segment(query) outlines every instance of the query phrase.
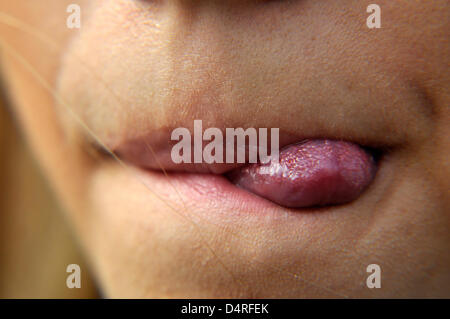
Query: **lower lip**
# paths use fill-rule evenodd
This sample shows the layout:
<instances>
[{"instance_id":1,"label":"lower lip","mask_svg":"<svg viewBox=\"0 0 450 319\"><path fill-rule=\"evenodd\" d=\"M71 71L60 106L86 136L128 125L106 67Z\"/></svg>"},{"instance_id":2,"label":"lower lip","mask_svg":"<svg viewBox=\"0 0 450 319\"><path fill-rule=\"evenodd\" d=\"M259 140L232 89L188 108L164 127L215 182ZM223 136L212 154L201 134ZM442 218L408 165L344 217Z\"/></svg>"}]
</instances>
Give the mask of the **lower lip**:
<instances>
[{"instance_id":1,"label":"lower lip","mask_svg":"<svg viewBox=\"0 0 450 319\"><path fill-rule=\"evenodd\" d=\"M298 220L298 218L315 218L319 215L327 215L331 206L321 208L317 207L301 208L286 208L240 188L231 183L227 178L221 175L189 173L169 173L165 174L155 171L142 169L138 169L138 174L142 177L141 181L158 196L162 200L168 200L169 205L176 209L185 210L187 206L192 209L196 215L201 214L203 218L210 220L219 220L219 224L223 222L235 222L240 223L244 220L261 221L265 222L284 221L288 219ZM211 211L219 211L221 214L211 214ZM176 208L171 205L176 202Z\"/></svg>"},{"instance_id":2,"label":"lower lip","mask_svg":"<svg viewBox=\"0 0 450 319\"><path fill-rule=\"evenodd\" d=\"M234 236L242 233L251 234L258 232L265 232L265 237L272 242L277 242L287 234L296 234L295 241L310 240L311 236L347 229L359 229L365 225L368 217L377 203L378 197L373 198L373 192L369 190L357 200L351 203L343 205L321 207L289 208L283 207L259 196L237 187L224 176L220 175L189 173L168 173L131 166L127 174L127 180L140 188L134 190L137 197L149 196L149 200L143 205L150 205L148 218L152 218L152 214L159 212L164 214L163 218L170 220L172 214L201 231L214 231L216 236L218 232L230 233ZM377 174L384 175L383 164ZM378 188L373 184L370 189Z\"/></svg>"},{"instance_id":3,"label":"lower lip","mask_svg":"<svg viewBox=\"0 0 450 319\"><path fill-rule=\"evenodd\" d=\"M348 205L335 206L291 208L283 207L269 200L254 194L235 185L226 177L222 175L194 173L170 172L165 174L164 172L135 167L142 183L153 193L173 209L178 209L185 212L189 209L191 217L201 215L214 223L232 222L234 224L238 224L245 220L258 224L270 222L269 224L278 221L285 223L287 219L296 224L299 220L302 224L306 219L320 219L326 223L326 216L338 212L350 210Z\"/></svg>"}]
</instances>

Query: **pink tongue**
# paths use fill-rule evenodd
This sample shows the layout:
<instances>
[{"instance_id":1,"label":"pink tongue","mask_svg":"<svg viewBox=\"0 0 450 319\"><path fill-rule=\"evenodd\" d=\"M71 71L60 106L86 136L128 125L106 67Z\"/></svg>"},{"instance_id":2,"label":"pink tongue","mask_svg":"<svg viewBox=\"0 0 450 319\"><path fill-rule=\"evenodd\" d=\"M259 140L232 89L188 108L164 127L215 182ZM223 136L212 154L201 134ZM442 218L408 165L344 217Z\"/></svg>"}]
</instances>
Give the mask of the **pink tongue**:
<instances>
[{"instance_id":1,"label":"pink tongue","mask_svg":"<svg viewBox=\"0 0 450 319\"><path fill-rule=\"evenodd\" d=\"M253 164L233 171L229 176L232 182L245 189L285 207L303 207L342 204L355 200L373 179L376 171L376 166L372 156L355 144L341 141L323 140L311 140L290 146L280 151L279 163Z\"/></svg>"}]
</instances>

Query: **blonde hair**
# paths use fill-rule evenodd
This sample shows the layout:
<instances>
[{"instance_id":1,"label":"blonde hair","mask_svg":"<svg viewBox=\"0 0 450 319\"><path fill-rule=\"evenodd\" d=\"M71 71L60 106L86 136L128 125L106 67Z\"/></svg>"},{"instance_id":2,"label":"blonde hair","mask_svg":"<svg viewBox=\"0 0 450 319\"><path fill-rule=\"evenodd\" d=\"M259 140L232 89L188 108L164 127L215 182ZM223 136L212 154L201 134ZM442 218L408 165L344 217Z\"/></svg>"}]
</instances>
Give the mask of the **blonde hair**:
<instances>
[{"instance_id":1,"label":"blonde hair","mask_svg":"<svg viewBox=\"0 0 450 319\"><path fill-rule=\"evenodd\" d=\"M72 234L56 202L54 197L17 128L13 117L6 107L5 98L0 95L0 147L1 151L0 166L0 298L92 298L98 296L92 279ZM66 266L73 263L81 266L82 282L81 289L69 289L66 284L67 275Z\"/></svg>"}]
</instances>

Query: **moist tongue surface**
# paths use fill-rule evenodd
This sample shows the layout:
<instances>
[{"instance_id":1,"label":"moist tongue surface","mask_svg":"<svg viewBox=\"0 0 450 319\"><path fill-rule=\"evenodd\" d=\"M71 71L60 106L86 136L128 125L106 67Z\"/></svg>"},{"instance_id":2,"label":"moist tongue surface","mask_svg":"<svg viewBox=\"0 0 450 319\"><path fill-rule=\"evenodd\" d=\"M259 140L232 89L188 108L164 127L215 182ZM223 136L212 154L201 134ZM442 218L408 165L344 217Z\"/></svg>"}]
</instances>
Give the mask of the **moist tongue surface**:
<instances>
[{"instance_id":1,"label":"moist tongue surface","mask_svg":"<svg viewBox=\"0 0 450 319\"><path fill-rule=\"evenodd\" d=\"M372 156L359 146L350 142L327 140L309 140L301 143L292 145L280 151L279 161L266 164L254 164L235 170L229 174L230 180L238 186L267 199L286 207L303 207L318 206L347 203L355 200L373 179L376 171L376 166Z\"/></svg>"}]
</instances>

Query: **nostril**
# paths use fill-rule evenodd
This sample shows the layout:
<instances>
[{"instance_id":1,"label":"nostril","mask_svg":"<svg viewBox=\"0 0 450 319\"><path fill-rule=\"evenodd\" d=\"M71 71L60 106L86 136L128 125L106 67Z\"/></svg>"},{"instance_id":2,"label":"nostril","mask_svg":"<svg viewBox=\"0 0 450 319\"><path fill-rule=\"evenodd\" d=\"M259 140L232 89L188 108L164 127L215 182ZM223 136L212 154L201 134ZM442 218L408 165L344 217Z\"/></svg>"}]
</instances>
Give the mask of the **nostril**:
<instances>
[{"instance_id":1,"label":"nostril","mask_svg":"<svg viewBox=\"0 0 450 319\"><path fill-rule=\"evenodd\" d=\"M310 140L297 144L291 145L281 151L279 161L266 164L253 164L233 171L228 176L233 183L242 188L286 207L307 207L349 203L356 199L372 181L376 172L376 161L373 155L358 145L349 142L326 140Z\"/></svg>"}]
</instances>

